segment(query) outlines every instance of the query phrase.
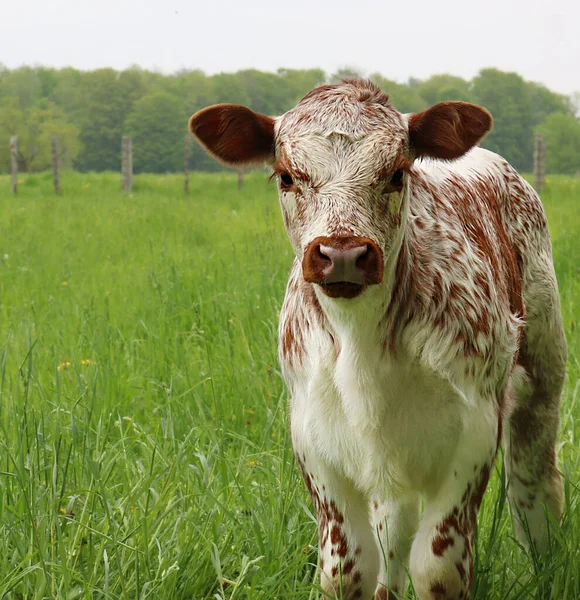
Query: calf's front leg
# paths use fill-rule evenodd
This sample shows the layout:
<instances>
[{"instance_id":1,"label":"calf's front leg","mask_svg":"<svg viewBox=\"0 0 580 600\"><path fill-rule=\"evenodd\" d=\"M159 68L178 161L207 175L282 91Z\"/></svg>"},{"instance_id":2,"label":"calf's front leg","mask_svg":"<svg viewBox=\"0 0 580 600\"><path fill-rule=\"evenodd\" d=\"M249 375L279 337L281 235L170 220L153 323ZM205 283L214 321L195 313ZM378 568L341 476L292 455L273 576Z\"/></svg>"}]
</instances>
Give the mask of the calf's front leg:
<instances>
[{"instance_id":1,"label":"calf's front leg","mask_svg":"<svg viewBox=\"0 0 580 600\"><path fill-rule=\"evenodd\" d=\"M477 515L491 472L497 448L498 420L491 414L487 419L480 413L481 420L465 427L446 475L438 488L424 498L424 514L411 549L410 572L415 589L420 600L468 600L473 577L473 546L477 523Z\"/></svg>"},{"instance_id":2,"label":"calf's front leg","mask_svg":"<svg viewBox=\"0 0 580 600\"><path fill-rule=\"evenodd\" d=\"M369 516L368 500L346 479L319 458L315 458L307 453L296 451L296 457L315 509L318 523L319 537L319 554L321 577L321 587L329 597L344 600L371 599L376 588L379 568L379 554Z\"/></svg>"},{"instance_id":3,"label":"calf's front leg","mask_svg":"<svg viewBox=\"0 0 580 600\"><path fill-rule=\"evenodd\" d=\"M418 526L420 506L420 497L418 493L410 493L402 497L372 502L372 517L380 553L380 568L375 600L393 600L398 596L404 596L408 576L409 558L412 541Z\"/></svg>"}]
</instances>

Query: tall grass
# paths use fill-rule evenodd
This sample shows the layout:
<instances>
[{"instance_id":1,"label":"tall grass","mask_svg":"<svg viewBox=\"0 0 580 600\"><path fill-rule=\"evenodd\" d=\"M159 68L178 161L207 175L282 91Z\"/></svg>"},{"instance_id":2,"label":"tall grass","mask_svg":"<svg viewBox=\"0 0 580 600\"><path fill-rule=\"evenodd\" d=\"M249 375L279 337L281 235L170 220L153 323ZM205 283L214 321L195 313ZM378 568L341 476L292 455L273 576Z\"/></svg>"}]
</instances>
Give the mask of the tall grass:
<instances>
[{"instance_id":1,"label":"tall grass","mask_svg":"<svg viewBox=\"0 0 580 600\"><path fill-rule=\"evenodd\" d=\"M316 531L309 499L294 464L287 428L286 396L276 361L276 323L292 256L279 216L275 191L261 172L248 175L243 191L237 192L235 174L194 174L188 197L178 176L137 176L132 197L121 194L118 174L64 174L62 197L53 195L49 174L23 176L17 198L9 195L9 179L0 177L0 598L21 599L61 598L316 599ZM552 552L542 562L527 555L514 540L499 473L492 480L481 514L474 599L580 598L580 517L579 513L580 353L578 310L580 299L580 181L553 177L544 195L551 226L570 351L559 450L566 483L567 511L561 528L554 523Z\"/></svg>"}]
</instances>

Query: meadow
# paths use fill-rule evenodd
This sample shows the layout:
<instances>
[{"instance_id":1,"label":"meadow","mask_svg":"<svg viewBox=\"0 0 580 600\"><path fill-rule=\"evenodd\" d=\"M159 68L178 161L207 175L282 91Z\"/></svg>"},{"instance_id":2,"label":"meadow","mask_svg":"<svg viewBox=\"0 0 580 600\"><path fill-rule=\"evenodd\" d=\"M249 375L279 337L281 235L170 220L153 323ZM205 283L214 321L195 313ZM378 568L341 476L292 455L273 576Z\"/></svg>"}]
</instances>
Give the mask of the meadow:
<instances>
[{"instance_id":1,"label":"meadow","mask_svg":"<svg viewBox=\"0 0 580 600\"><path fill-rule=\"evenodd\" d=\"M287 399L276 358L277 317L293 255L279 216L275 187L263 172L248 174L243 190L236 190L236 174L193 174L190 195L184 194L181 176L137 176L131 197L121 193L119 174L62 174L63 196L53 195L50 173L21 175L18 196L11 196L8 176L0 176L0 599L72 599L317 599L317 535L311 504L293 458L287 424ZM514 540L499 461L480 514L473 599L580 599L580 179L551 176L542 197L548 213L569 348L569 364L562 405L559 453L566 494L566 512L562 523L551 527L551 549L546 557L529 556Z\"/></svg>"}]
</instances>

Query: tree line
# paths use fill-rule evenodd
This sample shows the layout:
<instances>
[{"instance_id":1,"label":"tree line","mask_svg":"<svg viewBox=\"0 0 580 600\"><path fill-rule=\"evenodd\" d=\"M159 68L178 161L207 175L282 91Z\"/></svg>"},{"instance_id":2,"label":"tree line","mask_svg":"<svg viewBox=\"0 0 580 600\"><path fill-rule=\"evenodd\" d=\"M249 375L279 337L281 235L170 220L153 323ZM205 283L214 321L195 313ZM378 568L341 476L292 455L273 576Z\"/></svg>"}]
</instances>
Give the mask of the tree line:
<instances>
[{"instance_id":1,"label":"tree line","mask_svg":"<svg viewBox=\"0 0 580 600\"><path fill-rule=\"evenodd\" d=\"M242 104L267 115L280 115L296 104L304 94L317 85L359 75L347 69L330 75L319 69L298 70L280 69L275 73L247 70L209 75L198 70L184 71L168 75L135 67L122 71L106 68L90 71L27 66L11 70L0 65L0 172L8 173L10 161L8 143L10 136L17 135L19 140L18 169L29 172L44 170L50 167L50 140L54 135L58 140L60 165L82 171L119 170L122 135L133 136L134 172L175 172L183 169L183 151L188 117L197 110L213 103L228 102ZM439 101L456 100L474 102L486 107L494 115L494 128L481 145L501 154L519 170L532 171L534 136L537 131L546 135L548 172L573 174L580 172L580 125L573 99L554 92L540 84L524 80L520 75L489 68L481 70L471 81L447 74L435 75L425 80L411 78L405 84L392 81L377 73L368 77L390 95L393 104L400 112L418 112ZM195 144L190 155L190 169L211 171L221 168Z\"/></svg>"}]
</instances>

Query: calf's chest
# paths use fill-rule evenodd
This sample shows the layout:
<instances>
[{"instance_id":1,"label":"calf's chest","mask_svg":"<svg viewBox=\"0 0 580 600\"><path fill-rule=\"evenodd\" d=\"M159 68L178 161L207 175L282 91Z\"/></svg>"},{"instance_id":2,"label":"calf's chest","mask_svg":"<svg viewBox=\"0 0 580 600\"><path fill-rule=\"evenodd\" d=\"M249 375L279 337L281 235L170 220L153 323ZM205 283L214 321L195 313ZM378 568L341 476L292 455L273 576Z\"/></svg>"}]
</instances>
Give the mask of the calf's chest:
<instances>
[{"instance_id":1,"label":"calf's chest","mask_svg":"<svg viewBox=\"0 0 580 600\"><path fill-rule=\"evenodd\" d=\"M291 408L292 437L297 454L309 456L309 461L322 461L350 480L362 491L369 494L378 493L385 489L405 491L424 491L437 485L446 472L461 432L463 413L466 409L465 401L449 382L419 365L391 357L346 339L342 341L340 353L329 346L308 354L301 376L293 378Z\"/></svg>"}]
</instances>

